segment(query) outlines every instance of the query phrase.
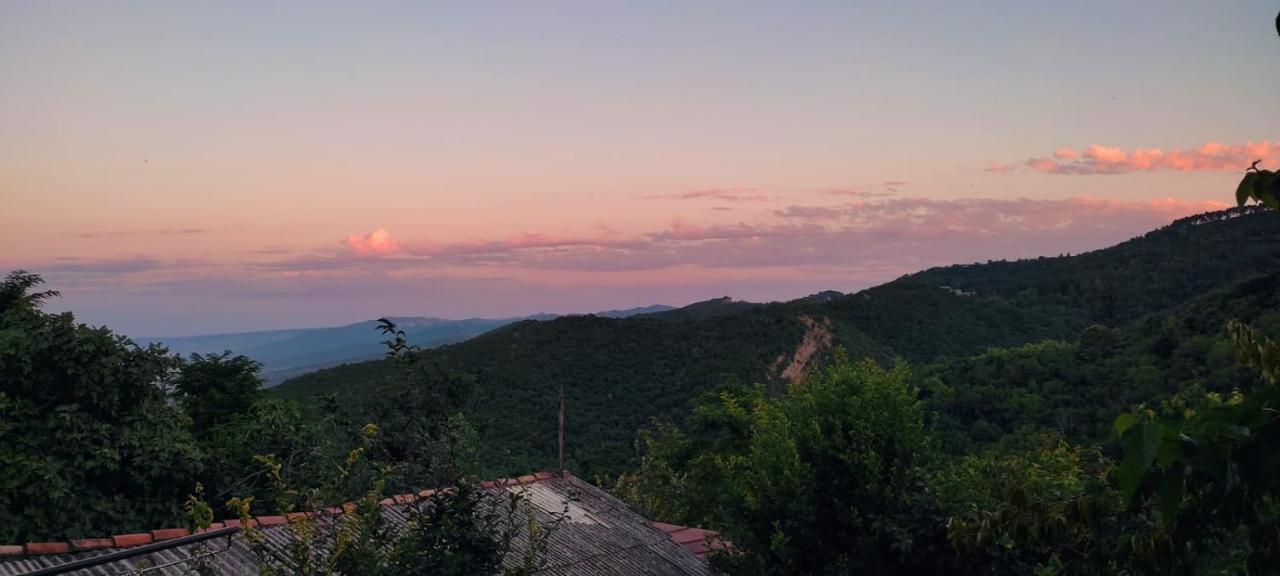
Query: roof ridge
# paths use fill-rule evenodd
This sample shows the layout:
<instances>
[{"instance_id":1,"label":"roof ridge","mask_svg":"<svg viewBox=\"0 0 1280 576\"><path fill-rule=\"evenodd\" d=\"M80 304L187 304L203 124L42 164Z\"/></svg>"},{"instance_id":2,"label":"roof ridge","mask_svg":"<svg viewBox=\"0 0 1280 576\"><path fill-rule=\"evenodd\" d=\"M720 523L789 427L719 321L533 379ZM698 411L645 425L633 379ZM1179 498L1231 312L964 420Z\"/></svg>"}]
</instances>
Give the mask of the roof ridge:
<instances>
[{"instance_id":1,"label":"roof ridge","mask_svg":"<svg viewBox=\"0 0 1280 576\"><path fill-rule=\"evenodd\" d=\"M105 537L72 539L61 541L31 542L15 545L0 545L0 560L29 556L66 554L96 550L123 549L169 540L229 527L242 527L240 519L228 519L222 522L214 522L210 527L193 531L187 528L165 528L130 534L119 534ZM249 518L250 526L276 526L319 515L335 515L352 512L356 506L352 501L339 506L327 507L317 511L288 513L281 515L262 515ZM554 474L548 471L538 471L532 474L515 477L484 481L479 484L482 489L501 488L526 485L553 478ZM426 489L413 493L398 494L382 499L379 503L384 506L407 504L430 497L438 492L452 490L445 488ZM563 476L572 476L566 471Z\"/></svg>"}]
</instances>

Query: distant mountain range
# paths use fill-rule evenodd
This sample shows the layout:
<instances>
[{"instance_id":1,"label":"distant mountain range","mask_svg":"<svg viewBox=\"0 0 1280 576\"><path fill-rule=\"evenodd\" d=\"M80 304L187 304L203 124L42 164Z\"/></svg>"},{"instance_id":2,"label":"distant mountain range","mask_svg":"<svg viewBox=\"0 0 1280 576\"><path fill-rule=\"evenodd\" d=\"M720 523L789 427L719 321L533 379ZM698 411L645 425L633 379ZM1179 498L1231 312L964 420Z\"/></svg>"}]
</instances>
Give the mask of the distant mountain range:
<instances>
[{"instance_id":1,"label":"distant mountain range","mask_svg":"<svg viewBox=\"0 0 1280 576\"><path fill-rule=\"evenodd\" d=\"M177 337L138 338L138 342L151 342L161 344L181 355L218 353L229 351L250 357L263 364L262 374L269 387L296 375L346 363L379 358L384 352L375 319L342 326L233 333ZM389 317L404 331L410 343L426 349L464 341L497 328L519 321L551 320L561 316L553 314L538 314L519 318L474 318L455 320L430 317ZM606 318L624 318L673 310L671 306L653 305L644 307L596 312L595 316Z\"/></svg>"}]
</instances>

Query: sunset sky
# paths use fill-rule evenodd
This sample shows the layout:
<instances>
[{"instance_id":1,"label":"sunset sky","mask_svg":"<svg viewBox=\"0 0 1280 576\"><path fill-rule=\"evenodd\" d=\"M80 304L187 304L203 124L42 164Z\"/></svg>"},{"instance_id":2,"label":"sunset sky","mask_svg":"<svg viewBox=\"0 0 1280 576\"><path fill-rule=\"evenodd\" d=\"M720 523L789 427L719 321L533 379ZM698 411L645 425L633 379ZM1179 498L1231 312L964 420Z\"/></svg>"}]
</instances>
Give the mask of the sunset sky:
<instances>
[{"instance_id":1,"label":"sunset sky","mask_svg":"<svg viewBox=\"0 0 1280 576\"><path fill-rule=\"evenodd\" d=\"M1280 48L1273 0L1098 2L663 2L360 3L22 2L0 1L0 271L22 268L41 273L64 296L51 307L138 337L342 324L385 315L502 316L686 303L724 295L750 300L784 300L827 289L854 291L934 265L1077 252L1104 247L1190 214L1226 207L1240 173L1255 158L1280 167Z\"/></svg>"}]
</instances>

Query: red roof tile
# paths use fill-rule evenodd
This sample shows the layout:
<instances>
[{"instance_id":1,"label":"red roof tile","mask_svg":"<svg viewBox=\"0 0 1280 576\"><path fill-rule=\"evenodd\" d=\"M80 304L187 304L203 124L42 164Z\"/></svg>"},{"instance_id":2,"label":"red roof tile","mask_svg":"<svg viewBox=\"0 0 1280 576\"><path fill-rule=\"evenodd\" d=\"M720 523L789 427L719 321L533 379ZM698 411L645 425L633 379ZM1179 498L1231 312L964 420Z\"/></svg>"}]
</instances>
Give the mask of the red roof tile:
<instances>
[{"instance_id":1,"label":"red roof tile","mask_svg":"<svg viewBox=\"0 0 1280 576\"><path fill-rule=\"evenodd\" d=\"M699 557L705 556L716 550L727 550L730 546L720 539L717 532L694 527L687 527L658 522L652 522L653 526L666 534L675 542Z\"/></svg>"},{"instance_id":2,"label":"red roof tile","mask_svg":"<svg viewBox=\"0 0 1280 576\"><path fill-rule=\"evenodd\" d=\"M70 542L73 548L79 551L82 550L90 550L102 548L109 548L113 546L113 540L109 538L95 538L93 539L89 539L73 540Z\"/></svg>"},{"instance_id":3,"label":"red roof tile","mask_svg":"<svg viewBox=\"0 0 1280 576\"><path fill-rule=\"evenodd\" d=\"M257 521L258 525L265 526L272 526L285 524L289 520L284 516L275 515L277 516L259 516L255 518Z\"/></svg>"},{"instance_id":4,"label":"red roof tile","mask_svg":"<svg viewBox=\"0 0 1280 576\"><path fill-rule=\"evenodd\" d=\"M200 534L212 531L221 529L225 527L225 523L220 523L214 522L207 528L196 529L196 533Z\"/></svg>"},{"instance_id":5,"label":"red roof tile","mask_svg":"<svg viewBox=\"0 0 1280 576\"><path fill-rule=\"evenodd\" d=\"M0 546L0 556L21 556L23 553L23 546L13 545Z\"/></svg>"},{"instance_id":6,"label":"red roof tile","mask_svg":"<svg viewBox=\"0 0 1280 576\"><path fill-rule=\"evenodd\" d=\"M139 534L118 535L112 536L113 543L114 547L121 548L143 545L152 543L154 537L149 533L137 533Z\"/></svg>"},{"instance_id":7,"label":"red roof tile","mask_svg":"<svg viewBox=\"0 0 1280 576\"><path fill-rule=\"evenodd\" d=\"M154 530L150 533L155 541L169 540L190 535L190 531L185 528L170 528L168 529L164 529Z\"/></svg>"},{"instance_id":8,"label":"red roof tile","mask_svg":"<svg viewBox=\"0 0 1280 576\"><path fill-rule=\"evenodd\" d=\"M669 524L661 522L653 521L652 524L659 529L665 533L669 533L677 531L686 529L686 527Z\"/></svg>"},{"instance_id":9,"label":"red roof tile","mask_svg":"<svg viewBox=\"0 0 1280 576\"><path fill-rule=\"evenodd\" d=\"M66 542L45 542L41 543L29 543L25 545L25 553L29 555L50 554L65 554L70 552L70 544Z\"/></svg>"},{"instance_id":10,"label":"red roof tile","mask_svg":"<svg viewBox=\"0 0 1280 576\"><path fill-rule=\"evenodd\" d=\"M667 535L674 541L681 544L691 542L698 542L706 539L706 534L701 530L694 528L686 528L686 529L670 533Z\"/></svg>"}]
</instances>

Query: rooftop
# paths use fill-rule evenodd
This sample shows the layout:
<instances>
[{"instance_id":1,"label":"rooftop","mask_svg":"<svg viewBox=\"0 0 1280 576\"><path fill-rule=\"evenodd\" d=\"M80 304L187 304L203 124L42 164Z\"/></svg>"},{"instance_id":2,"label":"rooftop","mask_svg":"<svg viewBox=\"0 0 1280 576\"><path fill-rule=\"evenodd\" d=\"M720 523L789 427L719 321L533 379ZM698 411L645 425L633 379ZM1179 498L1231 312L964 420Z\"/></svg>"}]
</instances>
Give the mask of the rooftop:
<instances>
[{"instance_id":1,"label":"rooftop","mask_svg":"<svg viewBox=\"0 0 1280 576\"><path fill-rule=\"evenodd\" d=\"M568 504L568 519L553 533L546 551L547 563L536 573L561 576L596 574L698 576L711 574L703 556L720 547L713 532L648 521L604 491L567 473L562 476L543 473L483 483L483 490L521 490L525 495L536 518L547 523ZM17 546L0 546L0 576L18 575L124 549L190 536L188 529L174 528L62 542L29 543ZM77 574L115 574L139 571L160 575L183 575L191 573L185 561L195 555L197 543L184 544L73 572ZM257 560L242 538L229 536L207 542L212 567L219 574L257 573ZM269 548L282 551L293 540L287 524L301 517L301 513L284 516L259 516L251 520L265 532ZM407 518L404 505L431 493L426 491L383 499L385 517L394 525L403 525ZM210 530L239 526L238 520L212 526ZM514 550L522 550L526 543L518 540ZM519 558L507 558L508 563L518 562Z\"/></svg>"}]
</instances>

